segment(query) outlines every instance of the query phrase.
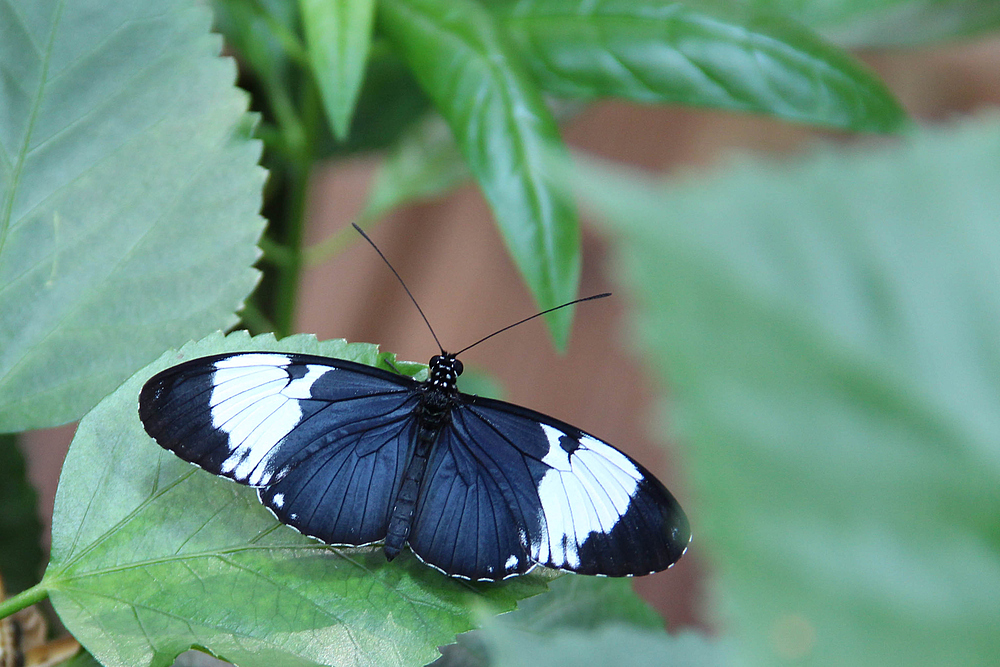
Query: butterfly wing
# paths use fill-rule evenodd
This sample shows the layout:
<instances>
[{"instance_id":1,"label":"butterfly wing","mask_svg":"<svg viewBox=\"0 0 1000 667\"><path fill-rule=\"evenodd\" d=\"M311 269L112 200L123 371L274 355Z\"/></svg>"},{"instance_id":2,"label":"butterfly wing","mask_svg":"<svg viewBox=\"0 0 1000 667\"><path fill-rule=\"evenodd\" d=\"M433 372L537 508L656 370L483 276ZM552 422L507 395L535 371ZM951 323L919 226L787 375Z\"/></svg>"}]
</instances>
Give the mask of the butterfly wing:
<instances>
[{"instance_id":1,"label":"butterfly wing","mask_svg":"<svg viewBox=\"0 0 1000 667\"><path fill-rule=\"evenodd\" d=\"M149 379L140 394L139 413L147 432L163 447L215 474L258 488L259 499L284 523L330 544L361 545L384 539L401 472L411 454L415 430L416 382L409 378L352 362L317 356L277 353L234 353L192 360L166 370Z\"/></svg>"},{"instance_id":2,"label":"butterfly wing","mask_svg":"<svg viewBox=\"0 0 1000 667\"><path fill-rule=\"evenodd\" d=\"M569 425L539 413L501 401L461 395L462 402L453 409L451 424L443 431L428 467L409 542L414 552L426 562L447 573L479 580L498 580L528 571L536 564L580 573L613 576L643 575L668 568L682 556L691 537L688 522L678 503L660 482L632 459L604 442Z\"/></svg>"}]
</instances>

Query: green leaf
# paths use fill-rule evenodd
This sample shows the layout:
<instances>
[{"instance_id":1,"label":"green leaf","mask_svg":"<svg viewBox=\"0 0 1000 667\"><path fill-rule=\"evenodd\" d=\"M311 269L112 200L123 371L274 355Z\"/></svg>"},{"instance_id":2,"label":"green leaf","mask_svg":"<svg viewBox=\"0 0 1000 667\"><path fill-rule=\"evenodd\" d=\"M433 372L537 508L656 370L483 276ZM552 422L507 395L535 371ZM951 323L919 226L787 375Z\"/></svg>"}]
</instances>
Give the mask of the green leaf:
<instances>
[{"instance_id":1,"label":"green leaf","mask_svg":"<svg viewBox=\"0 0 1000 667\"><path fill-rule=\"evenodd\" d=\"M18 593L37 583L42 564L41 536L42 530L37 511L36 493L27 477L26 465L14 435L0 435L0 574L2 582L0 589L5 589L8 596Z\"/></svg>"},{"instance_id":2,"label":"green leaf","mask_svg":"<svg viewBox=\"0 0 1000 667\"><path fill-rule=\"evenodd\" d=\"M529 630L504 627L494 622L484 634L491 667L519 667L525 665L544 665L548 667L580 667L618 667L625 664L631 667L724 667L729 663L725 647L693 633L671 636L664 632L632 626L609 624L592 629L563 629L555 632L540 634Z\"/></svg>"},{"instance_id":3,"label":"green leaf","mask_svg":"<svg viewBox=\"0 0 1000 667\"><path fill-rule=\"evenodd\" d=\"M980 35L1000 27L1000 3L989 0L746 0L751 6L788 15L819 31L838 43L855 47L892 46L913 46L941 40Z\"/></svg>"},{"instance_id":4,"label":"green leaf","mask_svg":"<svg viewBox=\"0 0 1000 667\"><path fill-rule=\"evenodd\" d=\"M385 0L379 3L380 26L409 63L420 83L451 128L460 149L490 205L514 259L542 310L575 298L580 272L580 239L575 212L571 202L556 187L547 168L547 154L563 150L557 127L535 86L493 17L473 0ZM564 347L571 321L570 309L563 309L546 317L557 347Z\"/></svg>"},{"instance_id":5,"label":"green leaf","mask_svg":"<svg viewBox=\"0 0 1000 667\"><path fill-rule=\"evenodd\" d=\"M592 630L605 625L625 625L652 630L662 630L664 623L662 618L635 593L631 579L623 578L618 579L569 575L564 575L550 583L548 595L535 597L522 603L517 611L498 618L496 624L538 633L547 633L565 629Z\"/></svg>"},{"instance_id":6,"label":"green leaf","mask_svg":"<svg viewBox=\"0 0 1000 667\"><path fill-rule=\"evenodd\" d=\"M407 203L444 195L469 176L468 168L462 158L446 125L437 115L426 117L404 134L380 165L361 216L365 220L376 220L396 208Z\"/></svg>"},{"instance_id":7,"label":"green leaf","mask_svg":"<svg viewBox=\"0 0 1000 667\"><path fill-rule=\"evenodd\" d=\"M543 575L524 576L502 585L473 584L444 576L406 552L389 564L379 549L331 549L280 524L258 501L253 489L224 480L189 465L149 440L138 421L136 400L143 382L154 372L187 358L234 350L282 350L327 355L388 367L375 345L329 341L318 344L312 336L293 336L276 343L273 337L236 334L225 337L218 334L168 354L129 380L82 420L62 471L53 521L52 560L43 581L63 622L96 658L107 666L168 665L178 653L197 645L239 665L422 665L437 657L437 647L475 626L479 604L496 612L514 608L516 600L544 591ZM423 366L405 363L400 368L412 374Z\"/></svg>"},{"instance_id":8,"label":"green leaf","mask_svg":"<svg viewBox=\"0 0 1000 667\"><path fill-rule=\"evenodd\" d=\"M753 112L789 120L860 131L886 132L898 129L906 115L884 84L874 74L848 54L827 43L808 30L776 14L736 2L716 0L653 0L637 3L630 0L524 0L510 5L503 20L536 76L547 90L569 97L595 98L613 96L642 102L669 103Z\"/></svg>"},{"instance_id":9,"label":"green leaf","mask_svg":"<svg viewBox=\"0 0 1000 667\"><path fill-rule=\"evenodd\" d=\"M217 29L224 35L226 42L238 51L241 63L261 79L267 92L266 102L273 107L277 103L274 94L277 89L285 92L285 87L291 84L289 72L294 62L306 67L308 56L296 33L298 15L295 3L278 0L260 0L253 2L242 0L212 0Z\"/></svg>"},{"instance_id":10,"label":"green leaf","mask_svg":"<svg viewBox=\"0 0 1000 667\"><path fill-rule=\"evenodd\" d=\"M469 394L491 398L499 400L504 400L504 391L503 387L495 377L483 369L473 367L466 365L465 369L458 381L458 387L461 392Z\"/></svg>"},{"instance_id":11,"label":"green leaf","mask_svg":"<svg viewBox=\"0 0 1000 667\"><path fill-rule=\"evenodd\" d=\"M197 0L78 2L0 0L0 66L5 83L0 103L0 432L50 426L76 419L132 373L167 347L236 323L234 314L257 281L255 244L264 225L257 214L265 173L257 166L260 144L248 138L247 96L233 86L236 71L232 60L219 58L220 39L210 33L211 15Z\"/></svg>"},{"instance_id":12,"label":"green leaf","mask_svg":"<svg viewBox=\"0 0 1000 667\"><path fill-rule=\"evenodd\" d=\"M793 166L744 159L713 179L665 187L591 171L579 183L581 193L598 205L619 237L618 262L639 306L637 329L651 367L671 389L674 414L701 504L691 519L718 572L724 621L756 665L806 659L810 665L990 664L1000 650L1000 397L1000 290L1000 122L993 118L912 136L900 145L846 152L828 148Z\"/></svg>"},{"instance_id":13,"label":"green leaf","mask_svg":"<svg viewBox=\"0 0 1000 667\"><path fill-rule=\"evenodd\" d=\"M371 42L375 0L299 0L309 58L334 134L341 140L347 139L351 118L360 91Z\"/></svg>"},{"instance_id":14,"label":"green leaf","mask_svg":"<svg viewBox=\"0 0 1000 667\"><path fill-rule=\"evenodd\" d=\"M640 635L663 634L663 619L633 592L632 580L566 575L551 581L548 594L522 601L516 611L484 622L484 628L461 636L456 644L442 651L444 657L433 666L506 664L519 658L522 664L569 664L569 653L553 662L532 659L533 652L545 653L549 646L558 644L568 637L575 641L582 637L593 637L594 631L612 628L628 634L638 630ZM597 664L588 658L576 664Z\"/></svg>"},{"instance_id":15,"label":"green leaf","mask_svg":"<svg viewBox=\"0 0 1000 667\"><path fill-rule=\"evenodd\" d=\"M81 650L74 656L64 663L61 663L59 667L101 667L100 663L92 656L84 650Z\"/></svg>"}]
</instances>

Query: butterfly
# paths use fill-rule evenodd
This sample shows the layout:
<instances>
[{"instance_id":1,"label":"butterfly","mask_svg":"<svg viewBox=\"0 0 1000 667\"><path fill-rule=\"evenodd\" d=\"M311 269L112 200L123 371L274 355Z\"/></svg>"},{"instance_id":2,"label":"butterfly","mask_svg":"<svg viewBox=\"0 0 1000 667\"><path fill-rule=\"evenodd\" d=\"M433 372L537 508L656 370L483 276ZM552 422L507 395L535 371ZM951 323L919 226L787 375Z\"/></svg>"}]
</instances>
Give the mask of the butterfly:
<instances>
[{"instance_id":1,"label":"butterfly","mask_svg":"<svg viewBox=\"0 0 1000 667\"><path fill-rule=\"evenodd\" d=\"M380 544L390 561L408 545L417 558L447 575L478 581L497 581L525 573L538 565L585 574L617 577L649 574L671 567L687 549L691 534L685 514L669 491L640 464L605 442L569 424L524 407L457 391L457 381L464 368L457 355L443 352L430 358L428 379L419 381L400 373L340 359L292 353L260 352L229 353L190 360L155 374L139 393L139 416L148 434L166 449L212 473L256 488L260 500L281 522L335 547Z\"/></svg>"}]
</instances>

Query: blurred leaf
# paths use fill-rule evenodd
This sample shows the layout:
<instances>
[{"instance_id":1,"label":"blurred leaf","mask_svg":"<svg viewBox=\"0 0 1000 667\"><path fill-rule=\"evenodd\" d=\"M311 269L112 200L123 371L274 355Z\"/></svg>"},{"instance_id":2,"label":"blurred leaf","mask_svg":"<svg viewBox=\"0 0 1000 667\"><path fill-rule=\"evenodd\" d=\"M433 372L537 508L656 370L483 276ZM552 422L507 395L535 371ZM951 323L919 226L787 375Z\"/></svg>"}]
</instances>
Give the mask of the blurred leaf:
<instances>
[{"instance_id":1,"label":"blurred leaf","mask_svg":"<svg viewBox=\"0 0 1000 667\"><path fill-rule=\"evenodd\" d=\"M236 323L234 314L257 281L255 244L264 224L257 214L265 174L257 165L261 145L251 140L246 95L234 87L233 61L219 58L220 38L210 33L210 14L197 0L166 0L156 3L110 0L103 3L0 0L0 66L5 82L0 121L0 432L52 426L76 419L132 373L167 347Z\"/></svg>"},{"instance_id":2,"label":"blurred leaf","mask_svg":"<svg viewBox=\"0 0 1000 667\"><path fill-rule=\"evenodd\" d=\"M493 622L484 634L490 657L489 667L519 667L525 665L544 665L548 667L578 667L582 665L595 667L723 667L728 664L726 649L704 637L690 633L672 636L661 630L651 630L633 626L609 624L592 629L564 629L551 633L541 634L525 629L519 630Z\"/></svg>"},{"instance_id":3,"label":"blurred leaf","mask_svg":"<svg viewBox=\"0 0 1000 667\"><path fill-rule=\"evenodd\" d=\"M300 65L307 65L308 56L296 35L297 18L296 3L280 0L256 0L250 3L243 0L213 0L217 28L225 37L227 42L237 50L242 61L273 90L282 88L286 82L291 61L298 60ZM274 104L274 100L269 98L268 103Z\"/></svg>"},{"instance_id":4,"label":"blurred leaf","mask_svg":"<svg viewBox=\"0 0 1000 667\"><path fill-rule=\"evenodd\" d=\"M618 263L639 304L638 331L652 369L670 384L674 415L701 501L692 517L717 568L724 622L758 665L801 659L813 665L989 664L1000 651L1000 556L1000 291L1000 123L992 119L914 136L901 145L848 152L826 149L797 165L783 166L745 159L711 180L664 187L589 170L579 183L581 193L599 206L619 238Z\"/></svg>"},{"instance_id":5,"label":"blurred leaf","mask_svg":"<svg viewBox=\"0 0 1000 667\"><path fill-rule=\"evenodd\" d=\"M494 376L484 370L467 366L458 381L459 390L464 393L491 398L499 400L504 400L504 389Z\"/></svg>"},{"instance_id":6,"label":"blurred leaf","mask_svg":"<svg viewBox=\"0 0 1000 667\"><path fill-rule=\"evenodd\" d=\"M366 220L376 220L397 207L407 203L443 195L469 176L468 168L462 158L447 127L438 115L425 117L403 136L379 167L361 217Z\"/></svg>"},{"instance_id":7,"label":"blurred leaf","mask_svg":"<svg viewBox=\"0 0 1000 667\"><path fill-rule=\"evenodd\" d=\"M632 580L565 575L549 583L549 593L520 602L518 610L484 623L485 628L459 636L457 644L442 649L443 657L434 663L434 667L470 667L504 664L520 657L520 664L569 664L571 652L553 662L531 657L536 648L543 652L567 638L577 642L580 636L593 637L593 631L613 628L627 635L637 630L642 637L663 635L663 619L633 592ZM577 664L598 664L588 659Z\"/></svg>"},{"instance_id":8,"label":"blurred leaf","mask_svg":"<svg viewBox=\"0 0 1000 667\"><path fill-rule=\"evenodd\" d=\"M1000 27L1000 4L994 0L745 0L751 6L788 15L819 31L828 38L842 45L858 47L919 45L934 41L979 35Z\"/></svg>"},{"instance_id":9,"label":"blurred leaf","mask_svg":"<svg viewBox=\"0 0 1000 667\"><path fill-rule=\"evenodd\" d=\"M417 78L451 128L460 149L490 205L514 259L542 310L574 299L581 269L579 232L573 206L556 188L546 168L546 153L562 151L558 130L538 91L491 15L474 0L385 0L379 3L380 26L411 66ZM547 315L549 327L558 348L564 347L571 321L570 308Z\"/></svg>"},{"instance_id":10,"label":"blurred leaf","mask_svg":"<svg viewBox=\"0 0 1000 667\"><path fill-rule=\"evenodd\" d=\"M59 616L76 637L106 666L168 665L182 651L197 645L239 665L423 665L438 656L437 647L474 626L480 604L495 612L512 609L518 599L544 591L544 575L523 576L502 585L478 585L445 576L419 562L408 551L389 564L380 549L331 549L282 525L257 501L255 491L196 469L155 444L145 435L135 410L141 384L155 371L189 358L234 350L276 350L323 354L388 367L374 345L330 341L319 343L312 336L293 336L276 343L271 335L252 338L243 333L227 336L215 335L167 355L125 383L82 420L62 471L54 515L52 559L44 580ZM402 364L409 373L424 367L414 364Z\"/></svg>"},{"instance_id":11,"label":"blurred leaf","mask_svg":"<svg viewBox=\"0 0 1000 667\"><path fill-rule=\"evenodd\" d=\"M430 108L430 102L406 65L390 48L385 39L373 41L362 87L356 104L350 129L350 135L342 142L333 142L332 135L316 148L317 159L347 155L363 151L391 150L396 143Z\"/></svg>"},{"instance_id":12,"label":"blurred leaf","mask_svg":"<svg viewBox=\"0 0 1000 667\"><path fill-rule=\"evenodd\" d=\"M298 0L311 64L334 134L341 140L345 139L349 132L352 113L360 91L370 47L375 4L374 0Z\"/></svg>"},{"instance_id":13,"label":"blurred leaf","mask_svg":"<svg viewBox=\"0 0 1000 667\"><path fill-rule=\"evenodd\" d=\"M94 657L84 650L80 650L74 657L60 665L60 667L102 667L100 664Z\"/></svg>"},{"instance_id":14,"label":"blurred leaf","mask_svg":"<svg viewBox=\"0 0 1000 667\"><path fill-rule=\"evenodd\" d=\"M0 572L7 595L11 596L37 583L41 572L42 562L41 538L42 528L37 514L36 493L27 477L27 470L15 436L11 435L0 435Z\"/></svg>"},{"instance_id":15,"label":"blurred leaf","mask_svg":"<svg viewBox=\"0 0 1000 667\"><path fill-rule=\"evenodd\" d=\"M614 96L643 102L668 103L755 112L789 120L861 131L885 132L897 129L906 117L901 107L883 83L858 61L801 27L772 12L758 10L739 3L716 0L649 0L638 3L628 0L525 0L511 4L503 19L544 88L567 97L592 98Z\"/></svg>"},{"instance_id":16,"label":"blurred leaf","mask_svg":"<svg viewBox=\"0 0 1000 667\"><path fill-rule=\"evenodd\" d=\"M549 594L524 601L517 611L498 618L496 623L537 633L543 633L570 628L589 630L605 625L628 625L643 629L662 630L665 621L634 592L632 579L626 578L611 578L564 575L549 584Z\"/></svg>"},{"instance_id":17,"label":"blurred leaf","mask_svg":"<svg viewBox=\"0 0 1000 667\"><path fill-rule=\"evenodd\" d=\"M449 130L439 116L429 115L409 128L381 163L373 179L364 208L357 218L357 224L366 227L399 207L418 201L444 195L469 176L468 170L454 142ZM338 230L323 240L304 249L302 253L303 263L307 266L316 265L338 255L360 238L352 227L347 226Z\"/></svg>"}]
</instances>

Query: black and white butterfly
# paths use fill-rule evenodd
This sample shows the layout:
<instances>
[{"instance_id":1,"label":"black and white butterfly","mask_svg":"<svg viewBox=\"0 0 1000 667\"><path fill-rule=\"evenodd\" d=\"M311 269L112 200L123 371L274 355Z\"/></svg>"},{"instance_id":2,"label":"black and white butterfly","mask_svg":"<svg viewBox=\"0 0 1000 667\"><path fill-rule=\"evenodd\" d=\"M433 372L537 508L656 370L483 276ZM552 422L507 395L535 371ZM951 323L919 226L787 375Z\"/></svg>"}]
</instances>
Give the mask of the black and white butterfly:
<instances>
[{"instance_id":1,"label":"black and white butterfly","mask_svg":"<svg viewBox=\"0 0 1000 667\"><path fill-rule=\"evenodd\" d=\"M691 536L683 510L664 486L639 464L610 445L562 421L513 404L458 392L456 382L464 367L454 353L432 356L427 381L345 360L290 353L252 352L225 354L191 360L158 373L145 384L139 398L139 414L146 431L163 447L208 471L257 488L259 498L281 522L331 545L358 546L381 542L390 561L408 544L418 558L448 575L475 580L499 580L527 572L538 565L591 575L624 576L650 574L670 567L684 554Z\"/></svg>"}]
</instances>

